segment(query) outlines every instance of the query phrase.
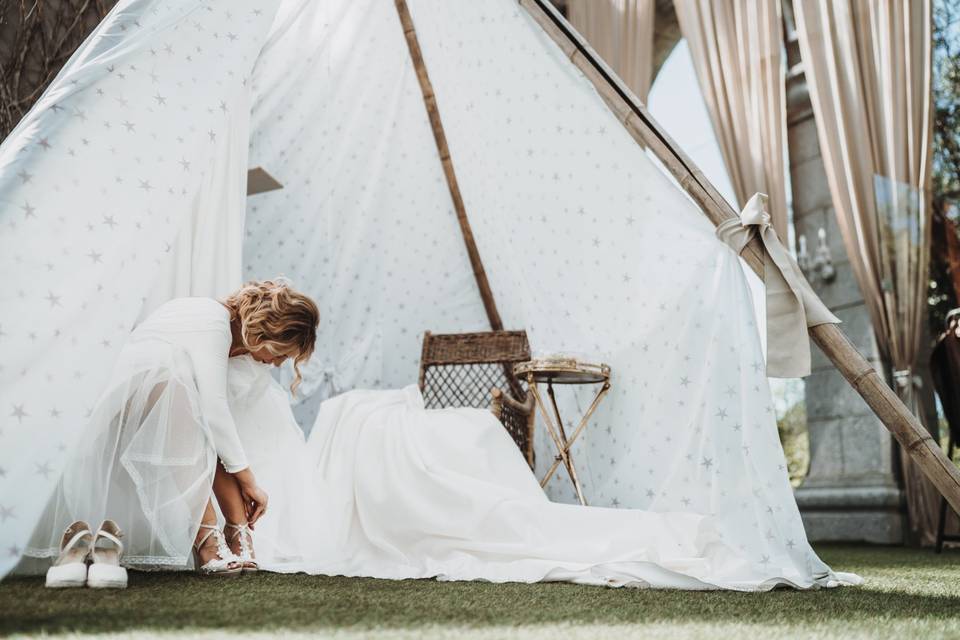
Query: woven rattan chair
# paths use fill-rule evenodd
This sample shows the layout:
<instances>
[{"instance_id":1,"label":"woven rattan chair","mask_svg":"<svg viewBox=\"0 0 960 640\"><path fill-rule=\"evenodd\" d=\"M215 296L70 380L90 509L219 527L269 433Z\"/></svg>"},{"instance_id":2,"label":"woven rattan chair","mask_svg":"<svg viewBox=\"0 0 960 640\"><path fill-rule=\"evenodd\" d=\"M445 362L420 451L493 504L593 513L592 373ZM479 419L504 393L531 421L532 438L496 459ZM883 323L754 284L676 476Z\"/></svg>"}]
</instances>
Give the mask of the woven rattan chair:
<instances>
[{"instance_id":1,"label":"woven rattan chair","mask_svg":"<svg viewBox=\"0 0 960 640\"><path fill-rule=\"evenodd\" d=\"M513 374L513 365L530 359L530 349L525 331L495 331L487 332L452 334L434 334L425 331L420 367L419 384L427 408L465 407L489 408L504 426L532 468L534 464L533 446L534 406L533 396Z\"/></svg>"}]
</instances>

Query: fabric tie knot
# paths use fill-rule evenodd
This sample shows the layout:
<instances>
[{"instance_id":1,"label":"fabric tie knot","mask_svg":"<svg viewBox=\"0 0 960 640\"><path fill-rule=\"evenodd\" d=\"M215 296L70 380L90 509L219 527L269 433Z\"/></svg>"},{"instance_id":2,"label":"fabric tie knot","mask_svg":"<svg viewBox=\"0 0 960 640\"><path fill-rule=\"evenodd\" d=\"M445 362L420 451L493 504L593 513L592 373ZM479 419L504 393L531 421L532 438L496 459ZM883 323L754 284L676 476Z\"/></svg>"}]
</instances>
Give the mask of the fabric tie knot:
<instances>
[{"instance_id":1,"label":"fabric tie knot","mask_svg":"<svg viewBox=\"0 0 960 640\"><path fill-rule=\"evenodd\" d=\"M784 378L803 377L810 374L811 366L808 327L829 323L840 323L813 291L796 262L780 241L772 225L770 214L766 210L767 195L757 192L744 206L738 218L727 219L718 225L716 231L718 237L739 255L756 236L765 247L762 279L765 286L767 339L767 376Z\"/></svg>"}]
</instances>

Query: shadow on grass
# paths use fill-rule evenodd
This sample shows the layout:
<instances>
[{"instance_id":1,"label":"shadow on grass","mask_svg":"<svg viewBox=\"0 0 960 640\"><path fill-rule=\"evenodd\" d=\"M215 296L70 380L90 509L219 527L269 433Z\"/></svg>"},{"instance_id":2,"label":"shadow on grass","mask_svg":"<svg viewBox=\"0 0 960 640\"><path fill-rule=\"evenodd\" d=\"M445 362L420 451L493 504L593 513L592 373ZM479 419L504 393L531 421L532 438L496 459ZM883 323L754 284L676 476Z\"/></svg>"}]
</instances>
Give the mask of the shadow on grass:
<instances>
[{"instance_id":1,"label":"shadow on grass","mask_svg":"<svg viewBox=\"0 0 960 640\"><path fill-rule=\"evenodd\" d=\"M182 573L131 573L131 586L125 591L45 590L41 578L17 578L0 583L0 634L35 632L94 632L191 629L298 630L333 628L412 628L427 625L532 625L548 623L599 624L728 622L773 625L803 625L821 622L845 623L922 618L960 625L960 552L934 556L931 552L900 549L834 547L822 549L824 558L839 569L862 572L869 581L865 587L809 592L782 590L760 594L609 589L563 584L535 585L398 581L264 574L234 579L210 579Z\"/></svg>"}]
</instances>

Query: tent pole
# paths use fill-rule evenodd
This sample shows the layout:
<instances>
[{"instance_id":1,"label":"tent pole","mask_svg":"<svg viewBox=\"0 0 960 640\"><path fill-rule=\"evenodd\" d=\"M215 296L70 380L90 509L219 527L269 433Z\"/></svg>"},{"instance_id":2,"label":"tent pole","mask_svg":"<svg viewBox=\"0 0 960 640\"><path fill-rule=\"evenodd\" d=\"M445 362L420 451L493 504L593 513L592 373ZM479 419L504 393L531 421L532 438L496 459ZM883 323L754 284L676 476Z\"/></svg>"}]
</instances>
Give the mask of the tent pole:
<instances>
[{"instance_id":1,"label":"tent pole","mask_svg":"<svg viewBox=\"0 0 960 640\"><path fill-rule=\"evenodd\" d=\"M499 331L504 329L472 232L450 155L449 149L432 86L419 44L412 18L405 0L394 0L420 87L448 187L469 258L491 329Z\"/></svg>"},{"instance_id":2,"label":"tent pole","mask_svg":"<svg viewBox=\"0 0 960 640\"><path fill-rule=\"evenodd\" d=\"M693 163L651 117L642 103L599 58L590 46L566 22L548 0L518 0L521 5L585 75L634 139L649 147L715 225L738 215ZM960 514L960 471L945 455L939 445L835 324L824 324L809 328L811 338L861 396L928 478L956 511ZM756 237L740 255L756 273L762 277L765 250Z\"/></svg>"}]
</instances>

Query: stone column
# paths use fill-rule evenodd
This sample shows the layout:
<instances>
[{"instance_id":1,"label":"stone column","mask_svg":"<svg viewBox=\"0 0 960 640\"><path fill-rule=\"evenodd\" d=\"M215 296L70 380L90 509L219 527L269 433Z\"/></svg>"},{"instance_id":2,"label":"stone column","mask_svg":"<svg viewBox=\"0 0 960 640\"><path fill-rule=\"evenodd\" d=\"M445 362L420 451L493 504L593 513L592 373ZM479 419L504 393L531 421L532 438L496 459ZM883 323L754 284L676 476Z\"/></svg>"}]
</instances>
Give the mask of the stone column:
<instances>
[{"instance_id":1,"label":"stone column","mask_svg":"<svg viewBox=\"0 0 960 640\"><path fill-rule=\"evenodd\" d=\"M808 477L795 492L809 539L816 541L865 541L879 543L903 543L905 527L903 497L896 473L895 441L876 416L821 352L814 346L812 375L806 379L806 401L811 460ZM824 228L836 268L836 278L830 283L813 280L813 289L843 322L842 328L863 355L886 377L865 303L849 262L836 221L817 136L816 125L789 8L787 6L787 115L790 175L792 184L794 226L797 236L806 235L809 250L816 249L818 229Z\"/></svg>"}]
</instances>

